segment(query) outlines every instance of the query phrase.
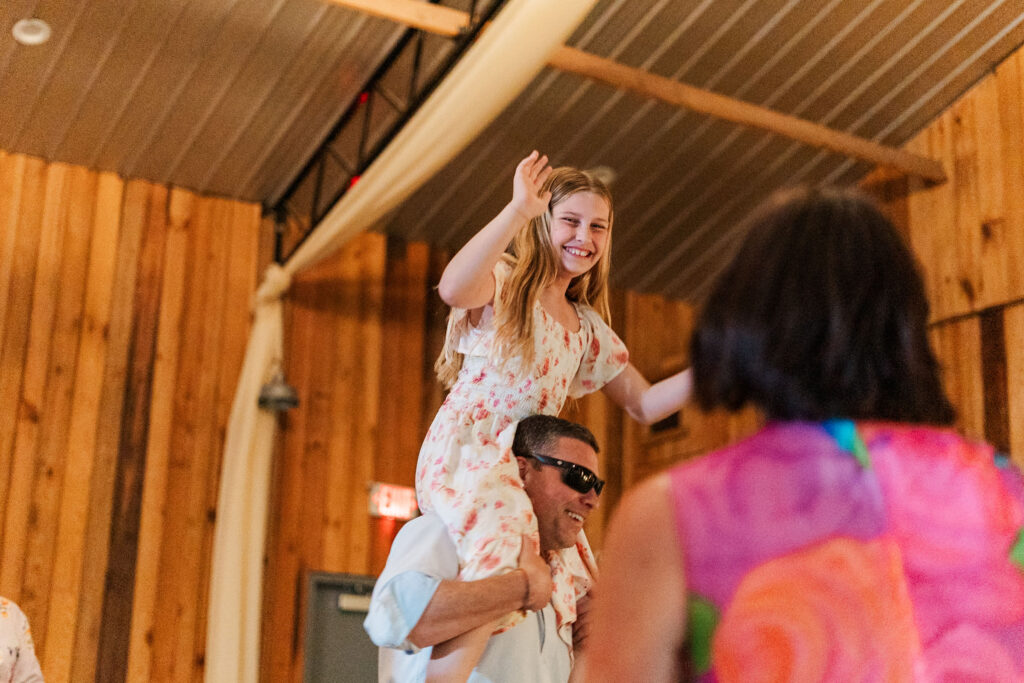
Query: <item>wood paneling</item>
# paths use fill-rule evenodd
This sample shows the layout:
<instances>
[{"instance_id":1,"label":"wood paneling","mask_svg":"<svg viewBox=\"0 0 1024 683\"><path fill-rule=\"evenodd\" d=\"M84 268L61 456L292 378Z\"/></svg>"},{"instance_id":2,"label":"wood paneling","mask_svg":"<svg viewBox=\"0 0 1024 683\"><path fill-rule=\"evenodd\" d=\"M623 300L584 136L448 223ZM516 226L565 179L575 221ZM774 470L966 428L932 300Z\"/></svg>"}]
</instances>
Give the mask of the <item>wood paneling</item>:
<instances>
[{"instance_id":1,"label":"wood paneling","mask_svg":"<svg viewBox=\"0 0 1024 683\"><path fill-rule=\"evenodd\" d=\"M89 486L66 487L62 501L56 556L78 560L59 563L55 569L52 608L46 635L47 651L43 666L53 680L82 680L95 665L98 653L99 611L102 593L101 573L105 568L106 543L89 544L88 540L100 538L99 522L106 519L111 491L107 474L113 471L105 447L105 422L110 421L114 434L118 431L120 422L105 409L111 404L110 396L123 390L122 372L111 374L110 369L124 355L127 325L118 325L117 299L118 249L110 247L121 242L121 181L110 174L98 176L93 214L94 222L82 326L82 340L79 349L72 418L68 436L68 444L95 444L94 448L69 448L66 478L67 482L90 482Z\"/></svg>"},{"instance_id":2,"label":"wood paneling","mask_svg":"<svg viewBox=\"0 0 1024 683\"><path fill-rule=\"evenodd\" d=\"M261 223L258 206L205 198L160 186L0 152L0 397L10 409L0 412L0 592L20 603L30 618L47 681L201 680L208 565L222 436L249 325L249 301L258 273Z\"/></svg>"},{"instance_id":3,"label":"wood paneling","mask_svg":"<svg viewBox=\"0 0 1024 683\"><path fill-rule=\"evenodd\" d=\"M955 406L957 413L956 427L961 432L972 439L985 439L985 418L984 385L982 370L982 348L981 329L978 318L972 317L932 328L930 336L934 350L942 367L943 382L948 396Z\"/></svg>"},{"instance_id":4,"label":"wood paneling","mask_svg":"<svg viewBox=\"0 0 1024 683\"><path fill-rule=\"evenodd\" d=\"M674 421L660 426L646 427L628 419L624 420L622 447L624 484L627 488L644 478L685 459L703 454L753 432L762 421L751 408L732 415L723 411L706 412L691 404L685 406ZM656 295L626 293L627 313L622 336L630 350L631 361L651 381L659 380L688 366L690 337L695 321L695 309L688 303L668 300Z\"/></svg>"},{"instance_id":5,"label":"wood paneling","mask_svg":"<svg viewBox=\"0 0 1024 683\"><path fill-rule=\"evenodd\" d=\"M1024 469L1024 305L1017 305L1004 309L1004 319L1005 345L1007 352L1006 379L1008 400L1007 411L1009 430L1010 455L1020 468Z\"/></svg>"},{"instance_id":6,"label":"wood paneling","mask_svg":"<svg viewBox=\"0 0 1024 683\"><path fill-rule=\"evenodd\" d=\"M958 413L957 428L970 437L986 440L1024 464L1024 342L1020 319L1024 298L1024 95L1024 51L1018 50L907 145L910 150L939 157L951 172L950 182L930 188L913 179L906 180L900 191L867 185L905 234L921 265L932 310L931 338L942 366L944 383Z\"/></svg>"},{"instance_id":7,"label":"wood paneling","mask_svg":"<svg viewBox=\"0 0 1024 683\"><path fill-rule=\"evenodd\" d=\"M921 181L910 179L906 210L910 242L924 266L933 319L937 321L1015 301L1024 296L1024 112L1021 95L1024 90L1024 52L1019 50L907 145L910 150L940 159L952 171L949 183L927 188Z\"/></svg>"},{"instance_id":8,"label":"wood paneling","mask_svg":"<svg viewBox=\"0 0 1024 683\"><path fill-rule=\"evenodd\" d=\"M967 316L935 325L931 333L934 348L942 366L945 387L957 410L957 429L972 438L987 441L1000 451L1008 454L1017 462L1024 466L1024 303L988 309L977 315Z\"/></svg>"},{"instance_id":9,"label":"wood paneling","mask_svg":"<svg viewBox=\"0 0 1024 683\"><path fill-rule=\"evenodd\" d=\"M141 238L141 226L137 223L126 225L122 222L124 193L123 182L113 175L101 177L97 221L117 224L117 241L106 244L107 249L114 245L115 262L110 294L111 317L106 336L107 344L95 448L93 479L90 486L89 511L86 533L82 588L71 680L91 681L99 664L100 642L105 633L102 621L103 605L106 598L107 569L110 564L110 528L118 461L124 399L134 316L132 305L137 274L137 263Z\"/></svg>"},{"instance_id":10,"label":"wood paneling","mask_svg":"<svg viewBox=\"0 0 1024 683\"><path fill-rule=\"evenodd\" d=\"M985 310L979 317L979 328L981 335L981 363L983 383L983 392L985 439L999 451L1006 453L1010 451L1008 402L1006 333L1003 308Z\"/></svg>"},{"instance_id":11,"label":"wood paneling","mask_svg":"<svg viewBox=\"0 0 1024 683\"><path fill-rule=\"evenodd\" d=\"M163 247L166 237L166 222L161 208L166 202L166 190L135 181L126 187L123 219L127 231L140 234L135 295L132 302L133 318L132 334L129 344L128 373L122 411L122 430L120 436L110 534L110 553L116 560L108 564L107 581L103 610L98 678L116 680L123 677L128 655L129 641L123 635L130 632L136 557L150 407L152 370L155 354L155 339L159 309L159 284L163 275Z\"/></svg>"},{"instance_id":12,"label":"wood paneling","mask_svg":"<svg viewBox=\"0 0 1024 683\"><path fill-rule=\"evenodd\" d=\"M173 420L174 392L181 350L176 340L183 316L188 229L187 216L192 207L194 197L174 190L170 197L165 256L165 276L162 282L160 316L152 381L153 388L147 444L146 470L143 486L139 536L134 581L135 618L131 623L127 671L129 680L150 680L153 635L162 532L168 496L168 474Z\"/></svg>"},{"instance_id":13,"label":"wood paneling","mask_svg":"<svg viewBox=\"0 0 1024 683\"><path fill-rule=\"evenodd\" d=\"M400 252L379 234L366 234L350 242L340 255L296 278L288 295L286 311L287 374L300 394L300 407L287 415L271 516L263 661L265 679L277 681L301 681L302 641L306 575L309 570L370 574L372 557L384 558L392 537L374 540L373 533L392 533L369 519L367 486L379 473L392 483L411 485L421 430L424 340L429 254L418 246Z\"/></svg>"}]
</instances>

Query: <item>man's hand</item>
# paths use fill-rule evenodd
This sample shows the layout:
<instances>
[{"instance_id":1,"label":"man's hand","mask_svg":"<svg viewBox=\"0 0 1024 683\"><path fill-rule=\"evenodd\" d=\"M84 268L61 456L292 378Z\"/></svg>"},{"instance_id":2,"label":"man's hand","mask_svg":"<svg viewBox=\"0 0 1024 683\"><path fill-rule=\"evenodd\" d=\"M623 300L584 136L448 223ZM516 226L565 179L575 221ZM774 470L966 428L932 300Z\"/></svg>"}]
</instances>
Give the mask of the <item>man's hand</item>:
<instances>
[{"instance_id":1,"label":"man's hand","mask_svg":"<svg viewBox=\"0 0 1024 683\"><path fill-rule=\"evenodd\" d=\"M518 560L518 568L523 570L527 578L528 588L524 609L531 611L541 610L550 602L553 588L553 584L549 566L539 555L538 543L530 537L524 535L520 554Z\"/></svg>"},{"instance_id":2,"label":"man's hand","mask_svg":"<svg viewBox=\"0 0 1024 683\"><path fill-rule=\"evenodd\" d=\"M573 643L574 649L577 653L584 648L587 639L590 633L590 622L592 599L594 588L592 586L588 593L576 601L577 618L573 625Z\"/></svg>"}]
</instances>

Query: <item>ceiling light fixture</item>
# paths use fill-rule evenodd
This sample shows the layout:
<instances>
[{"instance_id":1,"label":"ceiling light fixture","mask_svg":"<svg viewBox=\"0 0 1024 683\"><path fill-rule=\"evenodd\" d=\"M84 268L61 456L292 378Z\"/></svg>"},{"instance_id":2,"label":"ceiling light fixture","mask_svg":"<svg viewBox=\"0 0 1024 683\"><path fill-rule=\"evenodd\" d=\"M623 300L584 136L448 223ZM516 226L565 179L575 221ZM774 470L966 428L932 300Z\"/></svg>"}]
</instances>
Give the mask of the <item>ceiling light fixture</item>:
<instances>
[{"instance_id":1,"label":"ceiling light fixture","mask_svg":"<svg viewBox=\"0 0 1024 683\"><path fill-rule=\"evenodd\" d=\"M271 379L262 386L258 399L259 408L276 413L284 412L298 406L299 400L296 389L287 383L284 373L279 364L276 363Z\"/></svg>"},{"instance_id":2,"label":"ceiling light fixture","mask_svg":"<svg viewBox=\"0 0 1024 683\"><path fill-rule=\"evenodd\" d=\"M39 45L45 43L51 37L51 29L48 23L38 18L19 19L12 28L12 34L16 41L22 45L31 46Z\"/></svg>"},{"instance_id":3,"label":"ceiling light fixture","mask_svg":"<svg viewBox=\"0 0 1024 683\"><path fill-rule=\"evenodd\" d=\"M607 187L613 185L617 177L617 172L611 167L602 165L588 169L589 173L605 184Z\"/></svg>"}]
</instances>

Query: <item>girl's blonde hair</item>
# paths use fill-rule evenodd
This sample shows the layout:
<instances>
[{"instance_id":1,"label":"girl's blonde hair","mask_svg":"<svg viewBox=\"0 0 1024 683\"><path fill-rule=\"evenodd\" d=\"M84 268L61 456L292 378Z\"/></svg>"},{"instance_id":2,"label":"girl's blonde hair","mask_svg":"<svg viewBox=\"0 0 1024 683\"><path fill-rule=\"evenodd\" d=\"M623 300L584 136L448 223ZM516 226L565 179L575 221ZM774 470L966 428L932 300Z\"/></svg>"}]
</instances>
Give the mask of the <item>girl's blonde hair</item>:
<instances>
[{"instance_id":1,"label":"girl's blonde hair","mask_svg":"<svg viewBox=\"0 0 1024 683\"><path fill-rule=\"evenodd\" d=\"M553 283L557 275L560 260L550 239L552 212L555 206L571 196L581 192L591 192L606 199L609 206L608 236L604 252L594 267L571 281L566 293L568 300L591 306L610 325L610 314L607 289L610 267L613 208L610 191L603 181L590 172L569 167L561 167L553 170L541 191L551 191L551 198L547 210L518 232L502 259L512 268L494 306L495 341L491 356L501 367L511 358L522 358L522 368L532 363L535 351L533 310L539 291ZM444 346L435 364L435 370L440 381L448 388L453 385L463 364L463 355L457 351L458 340L468 330L469 318L466 309L451 309Z\"/></svg>"}]
</instances>

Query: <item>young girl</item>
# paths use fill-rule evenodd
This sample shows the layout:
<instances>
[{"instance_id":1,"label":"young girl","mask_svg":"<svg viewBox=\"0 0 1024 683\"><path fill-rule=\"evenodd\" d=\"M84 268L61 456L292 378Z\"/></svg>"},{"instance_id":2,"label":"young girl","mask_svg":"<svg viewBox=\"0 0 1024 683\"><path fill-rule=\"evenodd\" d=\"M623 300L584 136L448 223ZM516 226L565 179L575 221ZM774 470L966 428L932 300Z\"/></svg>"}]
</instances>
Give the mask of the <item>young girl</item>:
<instances>
[{"instance_id":1,"label":"young girl","mask_svg":"<svg viewBox=\"0 0 1024 683\"><path fill-rule=\"evenodd\" d=\"M420 452L417 469L417 490L421 507L441 515L459 551L461 580L471 580L515 570L523 535L537 536L536 521L510 449L517 421L533 413L557 415L566 399L602 389L633 417L647 425L679 409L691 392L688 370L651 386L629 362L627 350L609 326L607 292L613 216L609 190L601 181L581 170L548 167L547 158L534 151L515 168L512 201L453 257L438 283L441 298L452 307L444 349L435 369L450 391L430 428ZM565 523L578 528L576 546L549 554L554 586L552 599L559 623L559 635L571 645L577 598L588 591L597 567L577 516L567 509ZM429 679L466 680L492 631L508 629L525 616L520 612L434 648Z\"/></svg>"}]
</instances>

